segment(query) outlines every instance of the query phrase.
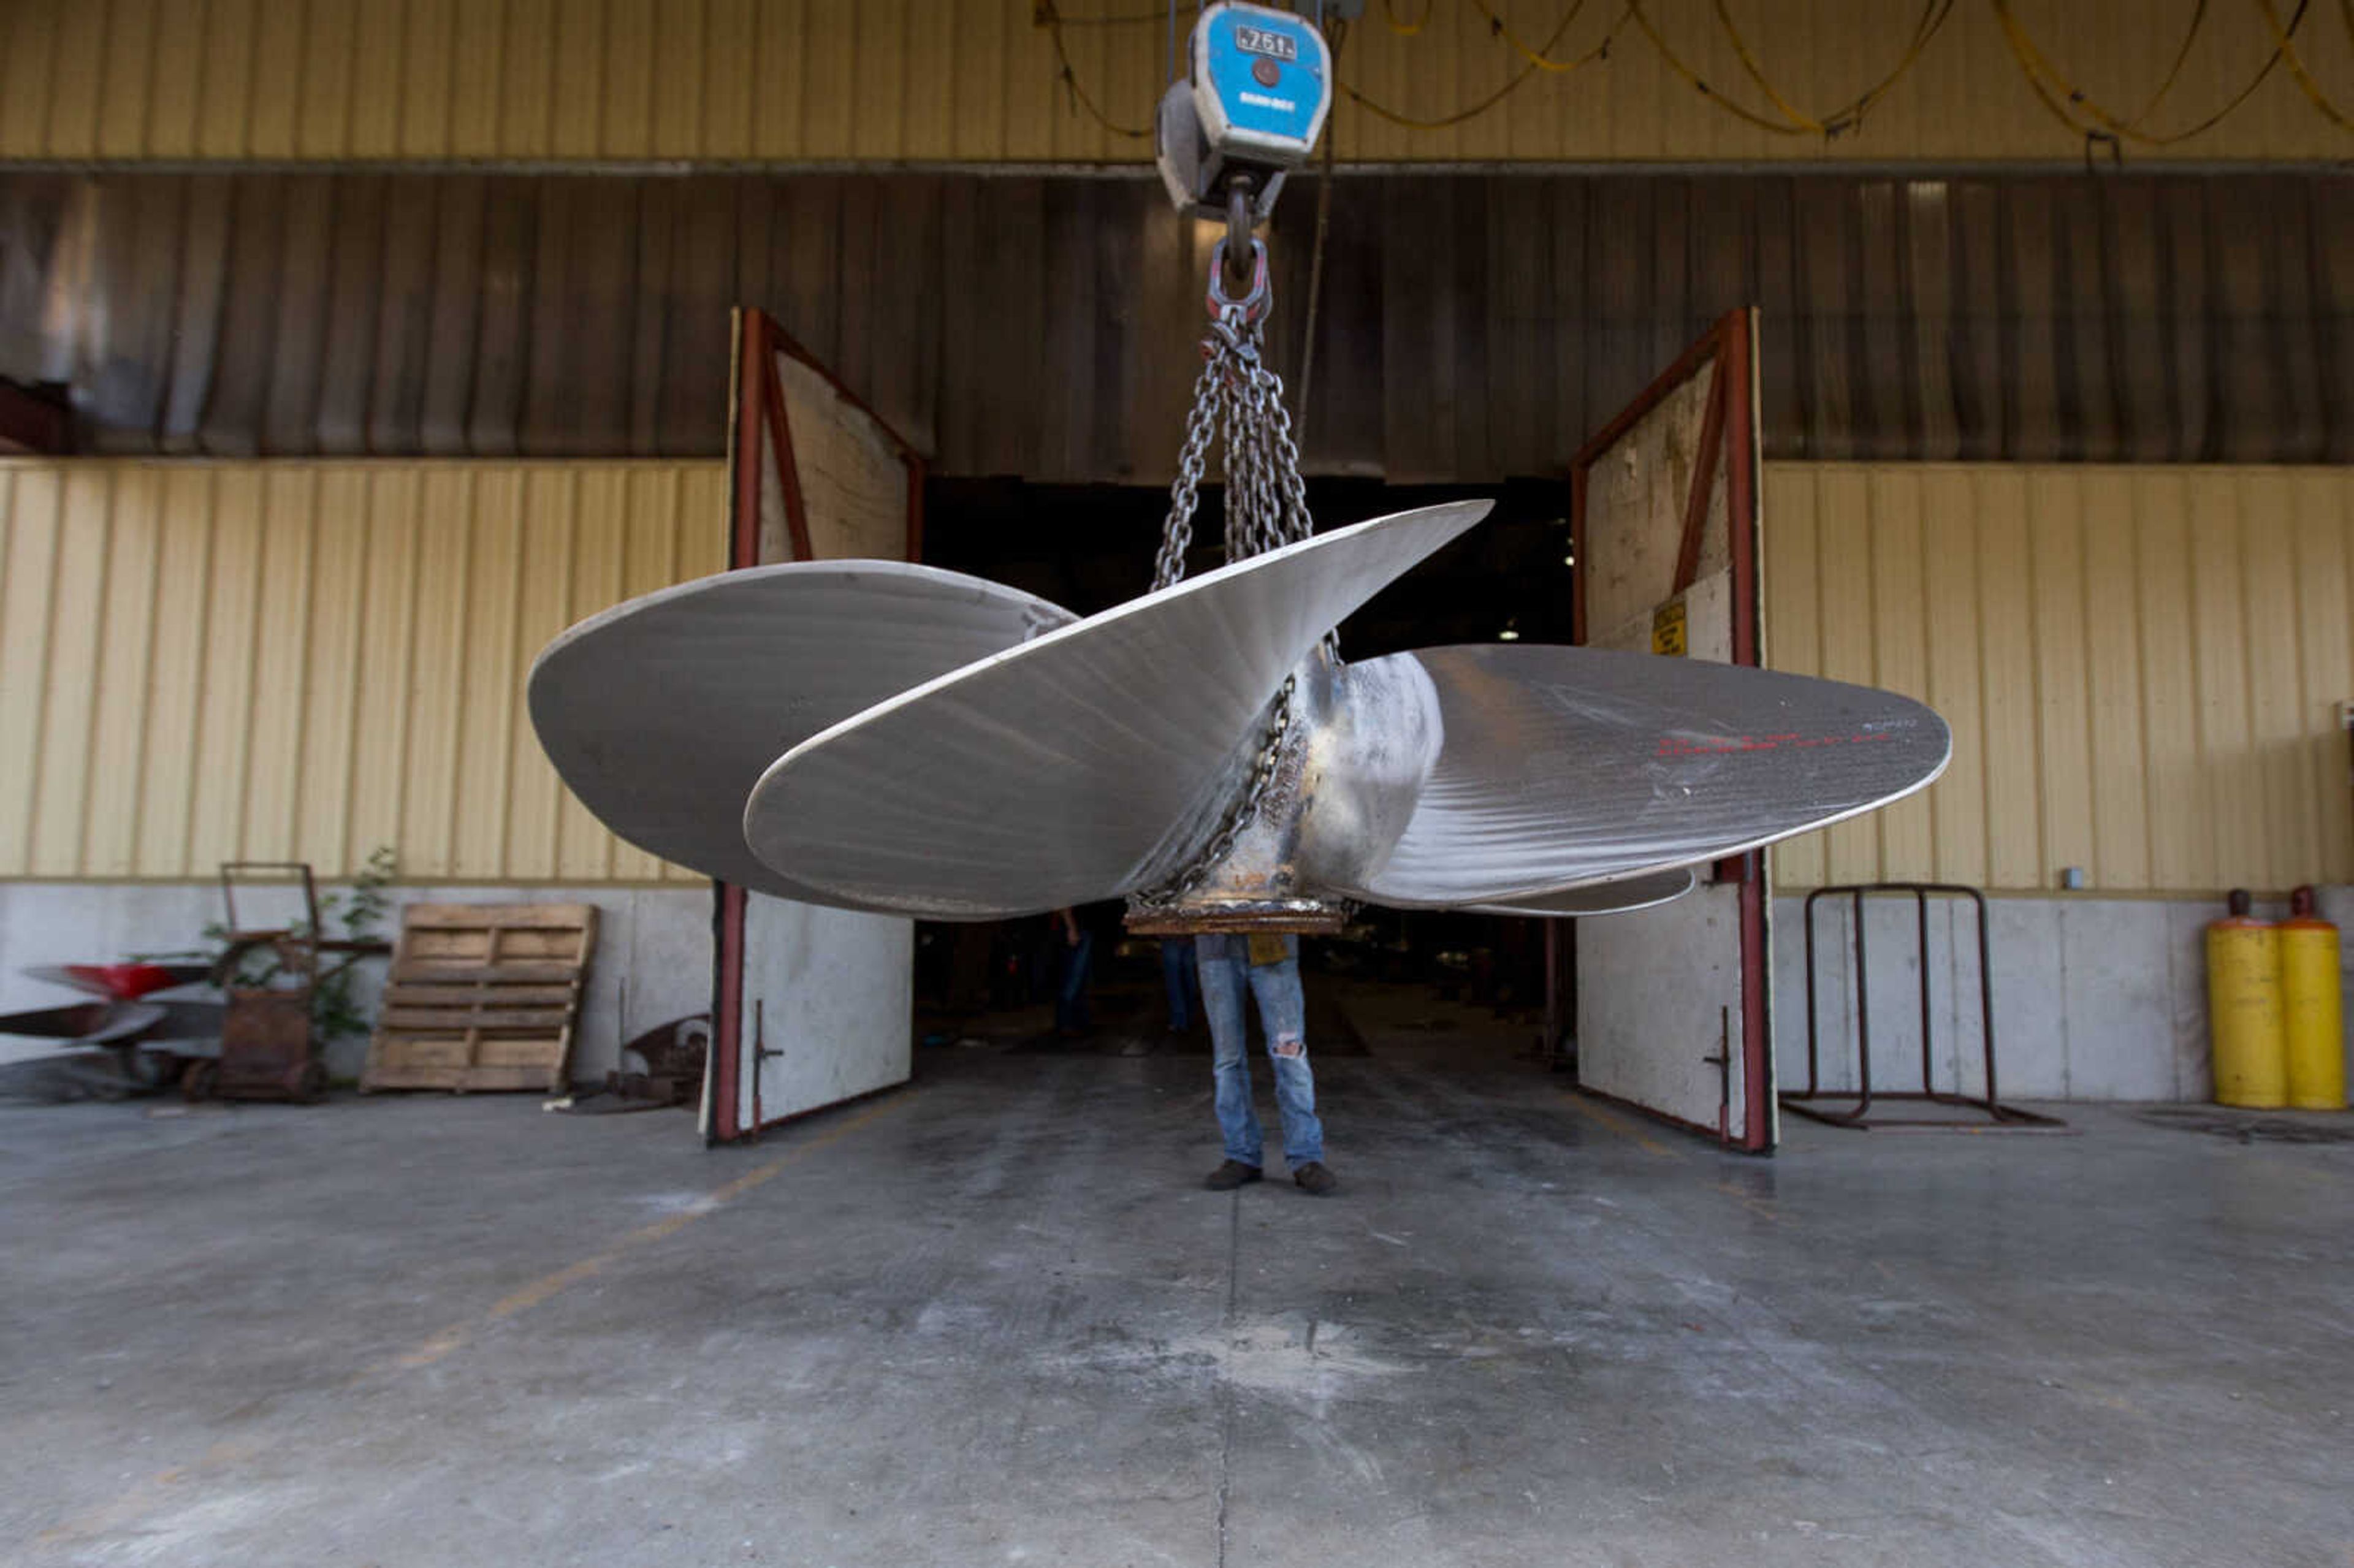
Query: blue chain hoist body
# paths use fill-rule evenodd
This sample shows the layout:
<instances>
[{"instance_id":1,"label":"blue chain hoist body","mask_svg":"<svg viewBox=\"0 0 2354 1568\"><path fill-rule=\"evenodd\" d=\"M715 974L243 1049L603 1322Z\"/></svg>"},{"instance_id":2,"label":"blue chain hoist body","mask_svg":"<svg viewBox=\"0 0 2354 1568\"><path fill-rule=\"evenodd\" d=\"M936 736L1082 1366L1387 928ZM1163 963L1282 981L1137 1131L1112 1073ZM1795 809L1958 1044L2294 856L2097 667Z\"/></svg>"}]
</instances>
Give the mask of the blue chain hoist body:
<instances>
[{"instance_id":1,"label":"blue chain hoist body","mask_svg":"<svg viewBox=\"0 0 2354 1568\"><path fill-rule=\"evenodd\" d=\"M1286 173L1307 159L1323 130L1333 91L1331 54L1321 30L1304 16L1238 0L1222 0L1204 8L1190 36L1187 75L1168 88L1156 118L1156 159L1172 201L1182 209L1225 216L1239 189L1251 219L1263 220L1271 213Z\"/></svg>"}]
</instances>

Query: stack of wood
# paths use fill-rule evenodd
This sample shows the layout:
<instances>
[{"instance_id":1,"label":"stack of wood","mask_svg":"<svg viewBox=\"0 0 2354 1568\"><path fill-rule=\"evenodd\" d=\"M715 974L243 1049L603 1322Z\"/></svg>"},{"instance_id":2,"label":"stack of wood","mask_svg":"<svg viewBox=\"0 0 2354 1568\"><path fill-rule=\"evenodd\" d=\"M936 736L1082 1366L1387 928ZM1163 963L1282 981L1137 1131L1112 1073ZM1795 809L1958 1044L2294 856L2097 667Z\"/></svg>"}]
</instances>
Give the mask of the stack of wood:
<instances>
[{"instance_id":1,"label":"stack of wood","mask_svg":"<svg viewBox=\"0 0 2354 1568\"><path fill-rule=\"evenodd\" d=\"M498 905L419 905L407 906L382 1007L360 1083L363 1091L390 1088L561 1091L565 1089L599 911L589 904Z\"/></svg>"}]
</instances>

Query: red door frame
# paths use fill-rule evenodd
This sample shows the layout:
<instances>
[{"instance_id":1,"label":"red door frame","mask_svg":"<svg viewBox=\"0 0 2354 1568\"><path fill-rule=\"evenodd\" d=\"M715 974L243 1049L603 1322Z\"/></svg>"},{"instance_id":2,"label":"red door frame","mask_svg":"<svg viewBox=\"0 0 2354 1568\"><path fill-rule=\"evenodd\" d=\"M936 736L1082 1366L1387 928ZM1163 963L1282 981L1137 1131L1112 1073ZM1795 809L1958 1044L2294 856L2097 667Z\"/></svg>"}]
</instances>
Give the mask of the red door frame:
<instances>
[{"instance_id":1,"label":"red door frame","mask_svg":"<svg viewBox=\"0 0 2354 1568\"><path fill-rule=\"evenodd\" d=\"M918 450L762 309L739 305L734 311L727 460L728 470L727 564L731 570L768 564L760 560L762 453L773 453L784 502L790 560L811 560L814 553L777 359L781 353L816 372L846 401L874 420L907 469L906 560L918 560L922 549L925 461ZM715 881L713 1032L709 1050L713 1113L706 1141L715 1144L755 1137L769 1122L759 1114L758 1073L753 1080L754 1111L748 1127L740 1117L746 889Z\"/></svg>"},{"instance_id":2,"label":"red door frame","mask_svg":"<svg viewBox=\"0 0 2354 1568\"><path fill-rule=\"evenodd\" d=\"M1759 460L1756 438L1756 308L1744 307L1728 312L1581 448L1570 464L1573 554L1579 565L1572 582L1573 641L1586 642L1586 497L1590 468L1671 393L1706 369L1712 377L1691 489L1686 498L1674 590L1682 592L1696 575L1700 540L1715 475L1714 450L1724 456L1734 592L1734 663L1762 664L1762 590L1755 523L1759 497ZM1743 1022L1744 1135L1736 1141L1723 1126L1706 1128L1643 1107L1647 1113L1716 1137L1730 1146L1756 1153L1770 1150L1773 1113L1769 1037L1769 967L1765 853L1760 849L1717 863L1716 877L1739 884ZM1553 977L1549 974L1549 1014L1555 1012Z\"/></svg>"}]
</instances>

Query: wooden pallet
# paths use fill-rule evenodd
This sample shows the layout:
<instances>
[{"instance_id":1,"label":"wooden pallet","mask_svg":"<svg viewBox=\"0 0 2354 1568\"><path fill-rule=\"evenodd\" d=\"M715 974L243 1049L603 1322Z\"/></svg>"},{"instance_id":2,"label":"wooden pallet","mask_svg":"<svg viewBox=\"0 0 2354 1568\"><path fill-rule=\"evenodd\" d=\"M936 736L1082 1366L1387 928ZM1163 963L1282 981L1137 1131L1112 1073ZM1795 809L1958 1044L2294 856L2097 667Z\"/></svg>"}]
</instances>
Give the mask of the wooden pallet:
<instances>
[{"instance_id":1,"label":"wooden pallet","mask_svg":"<svg viewBox=\"0 0 2354 1568\"><path fill-rule=\"evenodd\" d=\"M569 1060L597 927L598 908L588 904L499 905L408 905L360 1085L362 1091L392 1088L560 1091L567 1086Z\"/></svg>"}]
</instances>

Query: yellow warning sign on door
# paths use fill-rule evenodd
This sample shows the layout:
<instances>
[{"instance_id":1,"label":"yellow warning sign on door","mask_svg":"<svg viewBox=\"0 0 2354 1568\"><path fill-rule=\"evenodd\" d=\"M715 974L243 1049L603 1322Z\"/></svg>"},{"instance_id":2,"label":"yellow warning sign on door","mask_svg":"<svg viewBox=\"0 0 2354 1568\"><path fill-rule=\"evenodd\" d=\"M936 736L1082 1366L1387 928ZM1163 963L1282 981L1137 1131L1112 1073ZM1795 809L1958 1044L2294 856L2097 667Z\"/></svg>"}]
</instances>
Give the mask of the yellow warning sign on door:
<instances>
[{"instance_id":1,"label":"yellow warning sign on door","mask_svg":"<svg viewBox=\"0 0 2354 1568\"><path fill-rule=\"evenodd\" d=\"M1685 602L1681 597L1660 606L1654 611L1651 631L1651 652L1656 654L1683 656L1687 651L1687 621Z\"/></svg>"}]
</instances>

